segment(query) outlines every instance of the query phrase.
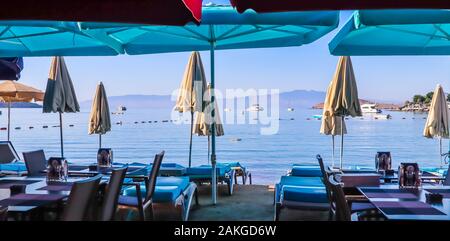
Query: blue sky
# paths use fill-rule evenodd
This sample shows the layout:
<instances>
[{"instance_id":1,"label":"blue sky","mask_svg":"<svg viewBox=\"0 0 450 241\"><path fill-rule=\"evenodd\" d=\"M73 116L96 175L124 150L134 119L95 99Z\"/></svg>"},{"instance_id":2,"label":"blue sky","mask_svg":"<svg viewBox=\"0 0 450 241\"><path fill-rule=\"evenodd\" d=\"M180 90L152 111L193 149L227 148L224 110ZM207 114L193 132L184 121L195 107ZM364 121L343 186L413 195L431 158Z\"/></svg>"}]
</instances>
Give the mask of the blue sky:
<instances>
[{"instance_id":1,"label":"blue sky","mask_svg":"<svg viewBox=\"0 0 450 241\"><path fill-rule=\"evenodd\" d=\"M337 31L337 29L312 44L298 47L266 49L238 50L216 51L216 87L223 90L229 88L277 88L283 91L300 89L325 91L333 75L338 57L330 56L327 45ZM101 80L105 85L108 95L147 94L170 94L174 89L178 88L190 53L179 53L136 56L96 57L66 57L66 61L80 101L91 99L94 93L96 84ZM390 101L403 101L410 98L414 93L424 93L433 90L438 83L442 84L446 92L450 91L450 57L442 56L408 56L404 57L352 57L360 98ZM50 63L50 58L25 58L25 67L20 81L44 90L46 84ZM207 76L209 76L209 53L201 52ZM350 16L351 12L341 12L341 27Z\"/></svg>"}]
</instances>

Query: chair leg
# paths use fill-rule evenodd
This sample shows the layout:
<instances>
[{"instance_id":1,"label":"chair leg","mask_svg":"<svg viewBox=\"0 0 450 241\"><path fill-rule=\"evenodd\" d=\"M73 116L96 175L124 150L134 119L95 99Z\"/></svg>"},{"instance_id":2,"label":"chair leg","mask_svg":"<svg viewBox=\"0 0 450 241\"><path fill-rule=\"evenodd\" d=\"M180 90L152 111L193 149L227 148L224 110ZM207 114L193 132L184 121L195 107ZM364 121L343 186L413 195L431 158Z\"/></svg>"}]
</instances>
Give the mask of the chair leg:
<instances>
[{"instance_id":1,"label":"chair leg","mask_svg":"<svg viewBox=\"0 0 450 241\"><path fill-rule=\"evenodd\" d=\"M250 173L248 174L249 180L249 184L252 185L252 174Z\"/></svg>"},{"instance_id":2,"label":"chair leg","mask_svg":"<svg viewBox=\"0 0 450 241\"><path fill-rule=\"evenodd\" d=\"M279 217L281 209L281 205L277 203L276 205L275 203L275 208L274 221L279 221Z\"/></svg>"},{"instance_id":3,"label":"chair leg","mask_svg":"<svg viewBox=\"0 0 450 241\"><path fill-rule=\"evenodd\" d=\"M237 171L234 175L235 184L236 182L237 184L237 175L238 177Z\"/></svg>"},{"instance_id":4,"label":"chair leg","mask_svg":"<svg viewBox=\"0 0 450 241\"><path fill-rule=\"evenodd\" d=\"M199 200L198 195L199 197L198 193L198 189L196 188L194 192L195 199L196 205L197 207L199 204Z\"/></svg>"},{"instance_id":5,"label":"chair leg","mask_svg":"<svg viewBox=\"0 0 450 241\"><path fill-rule=\"evenodd\" d=\"M333 212L331 208L329 210L328 221L333 221Z\"/></svg>"},{"instance_id":6,"label":"chair leg","mask_svg":"<svg viewBox=\"0 0 450 241\"><path fill-rule=\"evenodd\" d=\"M242 182L244 186L246 183L246 175L244 172L242 176ZM236 182L237 184L237 181Z\"/></svg>"}]
</instances>

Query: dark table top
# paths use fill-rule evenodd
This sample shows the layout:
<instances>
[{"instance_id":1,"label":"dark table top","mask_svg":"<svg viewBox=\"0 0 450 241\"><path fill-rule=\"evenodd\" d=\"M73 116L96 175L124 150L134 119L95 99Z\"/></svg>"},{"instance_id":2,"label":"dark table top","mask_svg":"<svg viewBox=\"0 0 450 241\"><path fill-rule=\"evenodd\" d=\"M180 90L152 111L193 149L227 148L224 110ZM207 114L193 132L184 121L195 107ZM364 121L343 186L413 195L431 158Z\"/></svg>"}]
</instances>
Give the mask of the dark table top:
<instances>
[{"instance_id":1,"label":"dark table top","mask_svg":"<svg viewBox=\"0 0 450 241\"><path fill-rule=\"evenodd\" d=\"M41 207L62 201L64 199L69 195L73 183L77 181L85 179L86 178L68 178L67 182L47 182L45 177L4 177L0 178L0 206L8 206L8 212L28 212ZM13 185L25 185L25 193L18 194L11 196L8 189ZM2 185L1 183L6 183L9 185Z\"/></svg>"},{"instance_id":2,"label":"dark table top","mask_svg":"<svg viewBox=\"0 0 450 241\"><path fill-rule=\"evenodd\" d=\"M384 216L389 220L450 220L450 186L424 185L418 189L412 188L401 188L397 185L383 185L379 187L359 187L358 189ZM443 194L444 197L441 202L431 203L427 202L426 198L426 194L431 192Z\"/></svg>"}]
</instances>

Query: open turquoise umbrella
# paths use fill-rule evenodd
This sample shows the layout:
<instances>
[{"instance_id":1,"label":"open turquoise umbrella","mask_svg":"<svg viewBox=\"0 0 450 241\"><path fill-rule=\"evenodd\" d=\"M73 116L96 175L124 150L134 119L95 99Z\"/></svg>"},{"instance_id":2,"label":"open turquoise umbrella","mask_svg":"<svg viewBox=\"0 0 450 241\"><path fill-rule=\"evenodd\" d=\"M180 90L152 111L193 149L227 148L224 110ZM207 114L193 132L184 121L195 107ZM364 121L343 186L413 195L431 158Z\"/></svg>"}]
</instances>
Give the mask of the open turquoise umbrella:
<instances>
[{"instance_id":1,"label":"open turquoise umbrella","mask_svg":"<svg viewBox=\"0 0 450 241\"><path fill-rule=\"evenodd\" d=\"M20 56L42 56L61 55L105 55L128 54L132 55L205 50L210 51L211 61L211 105L214 106L215 64L215 50L232 49L281 47L299 46L313 42L337 27L339 19L339 13L335 11L274 13L260 14L250 10L240 14L230 6L208 6L203 8L201 25L197 25L193 23L182 26L165 26L99 23L51 22L0 22L0 58L3 54L10 56L14 53ZM211 124L211 149L212 179L216 180L216 171L215 124ZM24 25L27 27L20 28L21 32L15 34L6 29ZM216 203L216 182L212 182L213 203ZM8 34L8 41L2 41L1 30ZM39 26L34 33L27 33L26 30L32 30L34 25ZM53 28L48 28L45 24L51 24ZM212 110L213 120L216 112Z\"/></svg>"},{"instance_id":2,"label":"open turquoise umbrella","mask_svg":"<svg viewBox=\"0 0 450 241\"><path fill-rule=\"evenodd\" d=\"M450 10L363 10L354 12L351 18L340 30L329 44L329 48L331 53L338 56L379 55L450 55Z\"/></svg>"}]
</instances>

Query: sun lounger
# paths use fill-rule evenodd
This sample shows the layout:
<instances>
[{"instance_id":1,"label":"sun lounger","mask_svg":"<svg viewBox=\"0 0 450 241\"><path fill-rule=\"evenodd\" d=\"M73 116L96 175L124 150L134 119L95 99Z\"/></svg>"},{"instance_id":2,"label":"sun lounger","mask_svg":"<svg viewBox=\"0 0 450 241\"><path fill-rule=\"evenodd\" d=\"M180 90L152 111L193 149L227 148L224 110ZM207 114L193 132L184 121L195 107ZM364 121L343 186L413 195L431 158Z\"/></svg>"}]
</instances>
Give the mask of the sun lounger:
<instances>
[{"instance_id":1,"label":"sun lounger","mask_svg":"<svg viewBox=\"0 0 450 241\"><path fill-rule=\"evenodd\" d=\"M153 217L157 220L163 218L164 220L171 219L175 219L187 221L189 217L189 213L193 198L197 193L197 187L195 183L189 181L189 177L158 177L156 184L155 191L153 195ZM132 187L128 187L123 190L123 195L135 199L136 197L136 188ZM146 193L146 189L143 183L140 188L143 197ZM196 204L198 204L198 200L196 196Z\"/></svg>"},{"instance_id":2,"label":"sun lounger","mask_svg":"<svg viewBox=\"0 0 450 241\"><path fill-rule=\"evenodd\" d=\"M232 162L228 163L220 163L224 165L229 165L231 168L235 170L234 177L234 181L237 185L237 180L239 176L240 178L241 176L243 185L245 185L247 182L248 179L249 181L250 186L252 183L252 175L250 171L245 167L238 162Z\"/></svg>"},{"instance_id":3,"label":"sun lounger","mask_svg":"<svg viewBox=\"0 0 450 241\"><path fill-rule=\"evenodd\" d=\"M275 185L275 192L274 196L275 210L274 219L278 221L281 210L285 208L291 209L310 210L329 211L329 204L325 187L322 181L322 175L319 166L294 165L289 175L281 177L280 182Z\"/></svg>"},{"instance_id":4,"label":"sun lounger","mask_svg":"<svg viewBox=\"0 0 450 241\"><path fill-rule=\"evenodd\" d=\"M202 165L195 167L187 168L185 175L189 177L191 181L193 181L199 185L205 183L211 183L212 175L212 165ZM234 179L235 171L230 165L219 163L217 163L216 167L217 175L217 179L219 183L226 183L228 187L228 191L229 195L233 195L234 183Z\"/></svg>"},{"instance_id":5,"label":"sun lounger","mask_svg":"<svg viewBox=\"0 0 450 241\"><path fill-rule=\"evenodd\" d=\"M14 147L10 141L0 141L0 173L1 173L9 175L22 175L26 173L26 167L24 162L20 160L20 158L17 153Z\"/></svg>"},{"instance_id":6,"label":"sun lounger","mask_svg":"<svg viewBox=\"0 0 450 241\"><path fill-rule=\"evenodd\" d=\"M302 165L294 164L291 169L289 173L289 175L293 176L312 177L322 177L322 174L319 166L315 165Z\"/></svg>"}]
</instances>

